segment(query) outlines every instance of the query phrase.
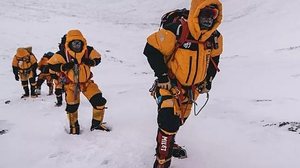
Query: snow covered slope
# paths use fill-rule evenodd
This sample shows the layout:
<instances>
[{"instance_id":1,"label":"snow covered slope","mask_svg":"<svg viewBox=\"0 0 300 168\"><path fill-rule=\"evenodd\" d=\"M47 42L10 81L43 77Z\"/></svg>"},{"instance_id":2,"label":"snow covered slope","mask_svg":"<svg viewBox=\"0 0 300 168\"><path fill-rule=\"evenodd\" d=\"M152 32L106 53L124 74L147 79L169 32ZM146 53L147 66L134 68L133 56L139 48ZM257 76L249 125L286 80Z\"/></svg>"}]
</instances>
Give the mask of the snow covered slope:
<instances>
[{"instance_id":1,"label":"snow covered slope","mask_svg":"<svg viewBox=\"0 0 300 168\"><path fill-rule=\"evenodd\" d=\"M189 7L189 1L174 0L170 1L154 0L150 1L132 0L90 0L86 1L72 0L61 1L57 0L1 0L0 5L0 37L1 41L0 50L0 130L8 130L6 134L0 135L0 168L17 168L21 167L40 168L85 168L142 168L153 167L156 130L156 106L148 91L154 79L152 71L142 53L148 35L157 29L161 15L172 9ZM224 12L224 19L220 29L224 37L224 52L220 64L221 71L214 81L209 103L198 117L191 115L188 121L180 130L176 140L188 150L188 158L184 160L173 160L172 167L177 168L199 167L204 168L268 168L299 167L300 137L297 123L283 125L282 122L299 122L300 118L299 108L300 104L299 92L300 74L299 59L300 49L300 23L297 18L300 14L296 7L300 5L300 1L258 0L247 1L231 0L223 0ZM93 69L95 82L98 83L108 101L108 108L105 119L113 128L113 132L90 132L91 106L83 96L79 111L79 121L83 130L82 134L78 136L67 135L64 129L68 126L64 107L54 107L55 96L46 96L47 87L43 85L42 95L36 99L21 100L20 97L23 92L19 82L14 81L11 65L12 58L17 47L33 45L33 53L39 58L47 51L56 51L61 36L73 28L80 29L87 39L89 44L95 47L103 56L102 64ZM201 97L198 101L200 105L206 97ZM296 132L287 131L292 127ZM8 100L12 101L8 105L4 102Z\"/></svg>"}]
</instances>

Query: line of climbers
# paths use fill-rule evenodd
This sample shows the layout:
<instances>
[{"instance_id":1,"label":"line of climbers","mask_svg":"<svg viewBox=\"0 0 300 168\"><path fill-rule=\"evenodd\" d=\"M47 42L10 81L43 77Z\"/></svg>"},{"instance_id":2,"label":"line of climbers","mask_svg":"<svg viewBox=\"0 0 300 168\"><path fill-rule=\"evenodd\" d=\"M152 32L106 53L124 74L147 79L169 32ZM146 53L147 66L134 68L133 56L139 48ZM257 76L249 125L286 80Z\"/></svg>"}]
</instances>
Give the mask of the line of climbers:
<instances>
[{"instance_id":1,"label":"line of climbers","mask_svg":"<svg viewBox=\"0 0 300 168\"><path fill-rule=\"evenodd\" d=\"M90 68L97 66L101 61L101 55L92 46L88 46L85 38L79 30L70 30L63 36L59 45L59 49L56 53L48 52L44 54L38 63L35 56L32 52L32 47L22 48L18 48L12 62L13 72L17 81L21 80L21 84L25 92L20 98L26 98L30 96L34 98L41 94L41 87L45 80L49 89L48 95L53 95L53 84L55 87L55 94L57 99L56 106L62 106L62 94L65 93L66 108L67 116L69 120L70 129L69 134L80 134L80 126L78 120L78 109L80 102L80 93L82 93L90 102L93 108L92 112L91 131L96 130L111 131L108 127L104 125L103 121L105 109L106 100L102 95L102 93L97 84L92 80L93 74ZM37 75L37 69L41 72ZM29 88L28 83L30 83L30 91Z\"/></svg>"},{"instance_id":2,"label":"line of climbers","mask_svg":"<svg viewBox=\"0 0 300 168\"><path fill-rule=\"evenodd\" d=\"M59 74L54 72L49 69L48 60L55 54L52 52L46 52L38 62L36 57L32 51L32 47L25 47L23 48L18 48L12 62L12 66L16 81L21 81L21 84L25 93L20 98L26 98L30 96L33 98L39 97L37 96L41 94L41 87L45 80L49 89L48 95L53 95L53 91L55 86L55 93L57 100L55 104L58 107L62 105L63 83L62 78L58 78ZM41 71L37 74L37 70Z\"/></svg>"}]
</instances>

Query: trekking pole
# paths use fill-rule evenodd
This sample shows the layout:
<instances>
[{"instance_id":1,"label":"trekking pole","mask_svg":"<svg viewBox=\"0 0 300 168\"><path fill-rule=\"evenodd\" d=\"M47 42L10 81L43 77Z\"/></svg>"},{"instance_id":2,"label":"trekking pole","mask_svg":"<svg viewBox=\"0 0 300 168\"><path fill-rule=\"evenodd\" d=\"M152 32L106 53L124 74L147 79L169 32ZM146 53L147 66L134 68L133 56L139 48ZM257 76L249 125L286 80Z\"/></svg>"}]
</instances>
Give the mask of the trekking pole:
<instances>
[{"instance_id":1,"label":"trekking pole","mask_svg":"<svg viewBox=\"0 0 300 168\"><path fill-rule=\"evenodd\" d=\"M195 102L194 107L194 115L196 116L201 112L208 102L209 100L209 93L205 93L208 94L206 96L206 100L202 107L197 111L199 112L196 112L196 105L197 105Z\"/></svg>"}]
</instances>

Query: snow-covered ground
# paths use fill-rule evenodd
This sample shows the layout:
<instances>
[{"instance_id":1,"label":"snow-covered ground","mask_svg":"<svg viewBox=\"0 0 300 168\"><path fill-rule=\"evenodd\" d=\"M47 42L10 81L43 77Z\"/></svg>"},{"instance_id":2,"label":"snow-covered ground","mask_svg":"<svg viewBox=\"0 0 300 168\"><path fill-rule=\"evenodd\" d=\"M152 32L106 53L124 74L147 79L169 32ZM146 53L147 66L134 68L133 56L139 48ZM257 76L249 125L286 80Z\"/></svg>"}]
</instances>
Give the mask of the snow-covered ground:
<instances>
[{"instance_id":1,"label":"snow-covered ground","mask_svg":"<svg viewBox=\"0 0 300 168\"><path fill-rule=\"evenodd\" d=\"M0 43L0 130L9 130L6 134L0 135L0 168L17 168L21 167L36 168L85 168L142 168L153 167L156 130L156 104L147 91L154 80L153 73L142 54L147 36L158 28L161 15L172 9L189 7L189 1L174 0L170 1L154 0L150 1L132 0L90 0L86 1L74 0L61 1L57 0L1 0L0 5ZM291 127L297 129L297 123L278 126L284 122L300 122L299 108L300 58L300 24L299 20L300 12L297 8L300 4L298 0L281 1L277 0L249 0L245 1L233 0L223 0L224 12L224 19L220 29L224 37L224 51L220 64L221 71L214 81L209 103L198 117L191 115L186 124L180 129L176 140L188 150L188 158L184 160L173 159L172 168L188 168L192 167L211 168L279 168L300 166L300 131L287 131ZM83 96L79 111L79 119L83 132L79 137L66 134L65 129L68 125L64 107L54 107L55 96L47 96L47 87L43 85L42 95L35 99L20 100L20 96L23 92L20 83L15 81L11 68L11 62L17 48L31 45L38 59L47 51L55 51L62 35L73 28L80 29L87 39L89 44L95 47L103 56L102 63L94 69L94 79L100 86L109 103L105 119L113 128L112 132L90 132L91 106ZM200 105L206 97L200 97L198 101ZM8 100L12 101L8 105L4 102Z\"/></svg>"}]
</instances>

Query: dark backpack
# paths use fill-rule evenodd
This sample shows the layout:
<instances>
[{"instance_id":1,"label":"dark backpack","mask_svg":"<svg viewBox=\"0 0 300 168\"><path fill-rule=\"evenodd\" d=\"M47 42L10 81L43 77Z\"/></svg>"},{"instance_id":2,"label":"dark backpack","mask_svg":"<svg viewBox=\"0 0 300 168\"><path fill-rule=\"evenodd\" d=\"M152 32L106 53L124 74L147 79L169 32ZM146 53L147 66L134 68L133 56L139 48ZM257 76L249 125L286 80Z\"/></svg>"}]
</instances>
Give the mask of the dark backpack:
<instances>
[{"instance_id":1,"label":"dark backpack","mask_svg":"<svg viewBox=\"0 0 300 168\"><path fill-rule=\"evenodd\" d=\"M189 10L188 10L185 8L181 9L177 9L169 12L165 14L161 17L161 21L160 26L161 28L165 28L168 25L174 23L180 23L180 19L187 19L189 14Z\"/></svg>"},{"instance_id":2,"label":"dark backpack","mask_svg":"<svg viewBox=\"0 0 300 168\"><path fill-rule=\"evenodd\" d=\"M43 57L47 58L48 59L49 59L55 54L52 52L48 52L44 54Z\"/></svg>"},{"instance_id":3,"label":"dark backpack","mask_svg":"<svg viewBox=\"0 0 300 168\"><path fill-rule=\"evenodd\" d=\"M61 42L59 43L59 47L58 45L59 50L64 51L65 49L66 38L66 34L61 37Z\"/></svg>"},{"instance_id":4,"label":"dark backpack","mask_svg":"<svg viewBox=\"0 0 300 168\"><path fill-rule=\"evenodd\" d=\"M191 40L187 39L190 32L188 26L187 20L188 18L189 12L190 11L185 8L181 9L177 9L169 12L163 15L161 19L160 28L166 28L168 25L176 23L181 25L182 29L181 30L180 36L177 37L177 40L175 49L171 57L168 57L170 58L165 61L168 63L173 56L173 55L179 47L181 47L184 43L189 42L193 43L197 43L199 42L195 40Z\"/></svg>"},{"instance_id":5,"label":"dark backpack","mask_svg":"<svg viewBox=\"0 0 300 168\"><path fill-rule=\"evenodd\" d=\"M185 8L181 9L177 9L169 12L163 15L161 19L160 28L165 28L169 25L175 23L180 24L182 28L181 31L181 33L179 37L177 37L177 41L176 48L174 52L176 51L178 47L182 46L184 43L189 42L194 43L198 43L198 41L194 40L189 40L187 39L190 32L188 26L187 20L188 18L189 12L190 11Z\"/></svg>"}]
</instances>

